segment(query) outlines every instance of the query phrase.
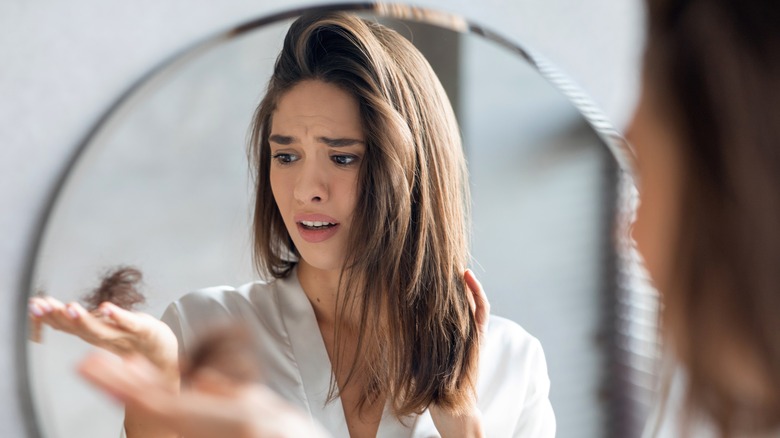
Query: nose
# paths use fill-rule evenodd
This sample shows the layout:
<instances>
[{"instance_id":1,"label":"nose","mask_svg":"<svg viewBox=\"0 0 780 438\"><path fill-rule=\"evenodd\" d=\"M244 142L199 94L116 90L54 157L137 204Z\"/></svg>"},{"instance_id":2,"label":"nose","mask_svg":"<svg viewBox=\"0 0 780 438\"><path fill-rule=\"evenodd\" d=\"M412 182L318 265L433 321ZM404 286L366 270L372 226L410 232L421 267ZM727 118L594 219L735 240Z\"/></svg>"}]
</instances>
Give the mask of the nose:
<instances>
[{"instance_id":1,"label":"nose","mask_svg":"<svg viewBox=\"0 0 780 438\"><path fill-rule=\"evenodd\" d=\"M316 160L305 160L302 166L295 183L294 192L295 201L302 205L310 203L322 203L327 201L329 192L327 172L319 166L317 166Z\"/></svg>"}]
</instances>

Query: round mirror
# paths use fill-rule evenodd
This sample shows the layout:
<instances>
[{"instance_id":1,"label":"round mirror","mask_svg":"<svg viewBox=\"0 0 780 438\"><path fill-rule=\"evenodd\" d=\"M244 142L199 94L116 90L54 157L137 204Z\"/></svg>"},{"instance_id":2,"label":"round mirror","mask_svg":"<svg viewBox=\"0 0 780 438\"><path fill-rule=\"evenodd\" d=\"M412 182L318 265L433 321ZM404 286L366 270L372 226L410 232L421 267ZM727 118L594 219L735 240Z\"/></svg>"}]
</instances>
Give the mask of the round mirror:
<instances>
[{"instance_id":1,"label":"round mirror","mask_svg":"<svg viewBox=\"0 0 780 438\"><path fill-rule=\"evenodd\" d=\"M473 200L472 267L487 291L494 313L514 320L542 342L552 383L550 398L555 411L559 437L603 437L616 430L614 379L626 376L612 374L617 328L615 305L619 290L613 241L621 172L628 170L630 153L621 139L565 78L535 55L463 19L429 11L399 6L355 6L354 12L390 26L412 41L430 61L447 91L459 121L468 162ZM238 286L258 277L252 266L250 230L252 189L246 152L248 127L254 110L262 96L288 26L301 12L292 11L246 24L199 44L159 66L131 89L111 110L85 142L54 202L32 268L31 294L41 290L63 301L78 300L95 285L104 270L117 265L135 265L143 271L148 303L142 310L158 317L169 303L194 289L223 284ZM106 400L77 376L73 367L92 347L76 338L46 329L41 344L27 343L29 387L40 434L48 438L116 436L122 427L122 408Z\"/></svg>"}]
</instances>

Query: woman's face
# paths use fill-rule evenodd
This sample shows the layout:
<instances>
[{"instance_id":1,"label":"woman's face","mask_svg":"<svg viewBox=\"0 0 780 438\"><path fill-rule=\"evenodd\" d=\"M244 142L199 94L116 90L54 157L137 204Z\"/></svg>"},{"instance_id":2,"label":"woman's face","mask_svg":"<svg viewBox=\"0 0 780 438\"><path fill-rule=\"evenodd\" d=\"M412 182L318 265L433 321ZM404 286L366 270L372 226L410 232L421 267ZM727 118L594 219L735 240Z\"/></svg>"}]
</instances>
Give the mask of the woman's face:
<instances>
[{"instance_id":1,"label":"woman's face","mask_svg":"<svg viewBox=\"0 0 780 438\"><path fill-rule=\"evenodd\" d=\"M627 135L636 152L640 202L636 214L636 219L632 231L632 235L655 286L662 292L668 289L679 224L681 190L682 186L682 165L678 147L678 141L673 134L671 126L667 123L658 107L658 96L645 84L632 122Z\"/></svg>"},{"instance_id":2,"label":"woman's face","mask_svg":"<svg viewBox=\"0 0 780 438\"><path fill-rule=\"evenodd\" d=\"M350 232L352 216L357 200L357 181L361 161L365 153L365 141L357 99L334 85L312 79L298 84L282 95L273 114L269 140L271 156L270 181L275 201L289 233L301 257L301 262L322 270L338 270L343 266L345 246Z\"/></svg>"}]
</instances>

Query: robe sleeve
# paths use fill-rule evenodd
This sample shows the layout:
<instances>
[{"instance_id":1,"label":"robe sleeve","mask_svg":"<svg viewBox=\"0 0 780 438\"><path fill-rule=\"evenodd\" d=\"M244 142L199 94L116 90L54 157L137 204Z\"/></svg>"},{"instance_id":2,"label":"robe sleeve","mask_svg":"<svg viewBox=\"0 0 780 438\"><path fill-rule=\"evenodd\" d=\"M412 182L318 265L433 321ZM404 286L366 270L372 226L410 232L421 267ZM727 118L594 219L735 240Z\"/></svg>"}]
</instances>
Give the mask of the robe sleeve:
<instances>
[{"instance_id":1,"label":"robe sleeve","mask_svg":"<svg viewBox=\"0 0 780 438\"><path fill-rule=\"evenodd\" d=\"M530 363L528 370L532 373L521 413L512 436L516 438L554 438L556 433L556 422L553 410L549 398L550 382L543 350L539 341L534 338L528 359Z\"/></svg>"}]
</instances>

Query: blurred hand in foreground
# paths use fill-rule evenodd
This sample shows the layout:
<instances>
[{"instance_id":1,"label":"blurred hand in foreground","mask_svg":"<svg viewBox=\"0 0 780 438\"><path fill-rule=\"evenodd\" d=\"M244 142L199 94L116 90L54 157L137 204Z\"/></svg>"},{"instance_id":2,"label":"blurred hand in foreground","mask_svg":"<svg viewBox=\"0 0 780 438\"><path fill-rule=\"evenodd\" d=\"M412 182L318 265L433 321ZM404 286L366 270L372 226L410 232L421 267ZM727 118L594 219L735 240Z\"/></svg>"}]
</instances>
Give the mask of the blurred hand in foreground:
<instances>
[{"instance_id":1,"label":"blurred hand in foreground","mask_svg":"<svg viewBox=\"0 0 780 438\"><path fill-rule=\"evenodd\" d=\"M123 403L188 438L224 437L231 438L292 437L324 438L330 436L310 418L289 404L266 386L256 383L238 383L209 368L200 369L190 380L190 385L179 392L173 391L167 386L160 370L144 357L137 354L119 358L96 352L84 359L79 366L79 372L89 381Z\"/></svg>"}]
</instances>

